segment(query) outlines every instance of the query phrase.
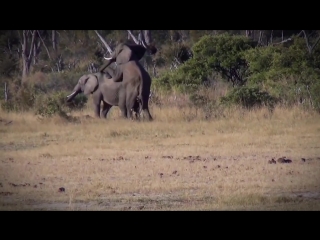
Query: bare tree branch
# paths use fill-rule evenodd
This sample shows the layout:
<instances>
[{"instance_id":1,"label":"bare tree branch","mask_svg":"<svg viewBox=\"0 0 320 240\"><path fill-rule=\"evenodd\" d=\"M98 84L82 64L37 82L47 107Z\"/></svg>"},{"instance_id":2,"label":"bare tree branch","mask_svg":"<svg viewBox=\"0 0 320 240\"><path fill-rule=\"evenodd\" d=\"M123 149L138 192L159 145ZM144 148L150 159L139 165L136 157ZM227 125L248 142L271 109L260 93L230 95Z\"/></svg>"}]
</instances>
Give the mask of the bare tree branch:
<instances>
[{"instance_id":1,"label":"bare tree branch","mask_svg":"<svg viewBox=\"0 0 320 240\"><path fill-rule=\"evenodd\" d=\"M32 62L31 61L31 59L34 46L35 39L36 33L35 35L36 31L35 29L32 33L32 37L31 44L30 52L28 57L28 61Z\"/></svg>"},{"instance_id":2,"label":"bare tree branch","mask_svg":"<svg viewBox=\"0 0 320 240\"><path fill-rule=\"evenodd\" d=\"M136 37L132 34L131 30L127 30L127 31L132 39L133 39L134 42L139 45L139 42Z\"/></svg>"},{"instance_id":3,"label":"bare tree branch","mask_svg":"<svg viewBox=\"0 0 320 240\"><path fill-rule=\"evenodd\" d=\"M145 30L140 30L141 43L146 49L147 47L147 45L145 39L144 32L143 31Z\"/></svg>"},{"instance_id":4,"label":"bare tree branch","mask_svg":"<svg viewBox=\"0 0 320 240\"><path fill-rule=\"evenodd\" d=\"M301 31L303 32L306 43L306 45L308 49L309 53L311 53L311 49L309 43L308 38L304 30Z\"/></svg>"},{"instance_id":5,"label":"bare tree branch","mask_svg":"<svg viewBox=\"0 0 320 240\"><path fill-rule=\"evenodd\" d=\"M275 45L284 43L289 41L293 41L291 40L293 39L290 38L286 39L280 42L276 43L272 43L272 45Z\"/></svg>"},{"instance_id":6,"label":"bare tree branch","mask_svg":"<svg viewBox=\"0 0 320 240\"><path fill-rule=\"evenodd\" d=\"M98 32L97 30L94 30L97 35L101 41L105 46L110 54L112 54L112 52L113 52L108 44Z\"/></svg>"},{"instance_id":7,"label":"bare tree branch","mask_svg":"<svg viewBox=\"0 0 320 240\"><path fill-rule=\"evenodd\" d=\"M320 39L320 35L314 44L311 48L311 52L314 50L315 46L319 43Z\"/></svg>"},{"instance_id":8,"label":"bare tree branch","mask_svg":"<svg viewBox=\"0 0 320 240\"><path fill-rule=\"evenodd\" d=\"M51 61L51 57L48 49L44 42L44 41L41 36L38 30L37 31L39 37L42 42L42 43L45 48L49 58Z\"/></svg>"}]
</instances>

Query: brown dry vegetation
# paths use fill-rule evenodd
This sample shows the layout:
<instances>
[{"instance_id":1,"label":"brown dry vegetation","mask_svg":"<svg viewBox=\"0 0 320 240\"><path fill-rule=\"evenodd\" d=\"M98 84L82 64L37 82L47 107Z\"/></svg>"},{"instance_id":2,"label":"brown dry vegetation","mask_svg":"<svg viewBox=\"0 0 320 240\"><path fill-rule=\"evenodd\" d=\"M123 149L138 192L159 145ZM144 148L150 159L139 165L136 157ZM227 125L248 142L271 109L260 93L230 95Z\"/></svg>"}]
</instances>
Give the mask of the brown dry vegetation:
<instances>
[{"instance_id":1,"label":"brown dry vegetation","mask_svg":"<svg viewBox=\"0 0 320 240\"><path fill-rule=\"evenodd\" d=\"M153 122L133 122L120 119L118 108L113 108L107 120L85 118L86 114L93 115L89 104L89 109L77 113L79 122L69 122L58 117L51 119L39 119L31 113L1 113L0 132L0 210L7 210L320 210L320 119L319 115L296 108L292 109L277 108L272 114L265 109L250 111L235 109L224 112L224 117L207 121L200 115L195 116L193 109L177 107L164 108L152 107ZM281 164L269 164L268 161L283 156L290 158L293 163Z\"/></svg>"}]
</instances>

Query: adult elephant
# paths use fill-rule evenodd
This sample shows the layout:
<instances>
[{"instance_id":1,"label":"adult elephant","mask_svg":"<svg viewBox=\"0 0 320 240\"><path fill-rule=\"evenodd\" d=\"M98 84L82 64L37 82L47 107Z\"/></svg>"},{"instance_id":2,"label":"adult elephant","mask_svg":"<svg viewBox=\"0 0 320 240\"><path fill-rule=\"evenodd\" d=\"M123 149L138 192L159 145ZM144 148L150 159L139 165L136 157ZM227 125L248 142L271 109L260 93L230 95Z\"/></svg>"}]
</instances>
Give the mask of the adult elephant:
<instances>
[{"instance_id":1,"label":"adult elephant","mask_svg":"<svg viewBox=\"0 0 320 240\"><path fill-rule=\"evenodd\" d=\"M132 113L131 109L133 108L136 94L138 97L141 102L141 111L144 117L149 120L153 120L149 110L148 104L151 85L151 78L147 71L143 68L139 61L143 56L147 50L152 54L156 54L157 50L154 46L150 45L145 47L140 45L126 43L118 45L110 58L108 58L106 63L100 68L100 72L105 72L109 73L112 77L114 82L122 82L122 87L121 87L119 103L122 106L126 106L127 117L132 118ZM116 68L109 67L111 63L115 63ZM132 92L132 89L135 89L135 93ZM123 114L124 118L125 116L124 112Z\"/></svg>"},{"instance_id":2,"label":"adult elephant","mask_svg":"<svg viewBox=\"0 0 320 240\"><path fill-rule=\"evenodd\" d=\"M144 46L129 42L125 42L127 43L121 43L118 45L116 47L110 58L104 58L107 60L100 69L100 72L105 72L103 71L109 72L112 76L115 82L117 82L122 81L123 73L121 68L117 68L113 71L108 68L114 61L117 65L121 65L126 63L132 60L136 61L140 61L144 55L147 51L152 55L154 55L157 51L157 49L152 45L148 45L144 44Z\"/></svg>"},{"instance_id":3,"label":"adult elephant","mask_svg":"<svg viewBox=\"0 0 320 240\"><path fill-rule=\"evenodd\" d=\"M80 93L87 95L92 94L94 110L95 117L102 117L106 118L107 114L112 106L119 106L123 115L126 110L125 106L120 104L124 102L124 100L120 100L120 95L122 83L120 82L114 82L112 78L106 73L99 73L88 74L81 76L77 84L74 88L72 93L67 96L67 102L71 101ZM135 112L136 118L141 108L140 100L139 102L135 90L139 86L134 86L134 84L130 87L133 89L126 89L129 91L129 95L135 96L135 99L130 110L131 111ZM102 110L101 107L101 101L102 103Z\"/></svg>"}]
</instances>

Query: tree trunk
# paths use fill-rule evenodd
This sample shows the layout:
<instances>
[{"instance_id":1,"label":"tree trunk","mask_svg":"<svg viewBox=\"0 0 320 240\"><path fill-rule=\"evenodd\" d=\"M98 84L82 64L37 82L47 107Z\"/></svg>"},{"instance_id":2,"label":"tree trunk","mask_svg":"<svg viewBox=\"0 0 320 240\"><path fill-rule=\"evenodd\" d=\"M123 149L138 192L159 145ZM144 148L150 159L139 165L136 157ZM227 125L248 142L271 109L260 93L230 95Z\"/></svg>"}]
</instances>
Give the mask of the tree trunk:
<instances>
[{"instance_id":1,"label":"tree trunk","mask_svg":"<svg viewBox=\"0 0 320 240\"><path fill-rule=\"evenodd\" d=\"M151 38L152 40L151 35L151 31L149 30L141 30L143 31L143 35L146 45L150 45L151 43Z\"/></svg>"},{"instance_id":2,"label":"tree trunk","mask_svg":"<svg viewBox=\"0 0 320 240\"><path fill-rule=\"evenodd\" d=\"M156 71L156 62L154 62L153 67L153 76L156 77L157 76Z\"/></svg>"},{"instance_id":3,"label":"tree trunk","mask_svg":"<svg viewBox=\"0 0 320 240\"><path fill-rule=\"evenodd\" d=\"M38 30L34 30L38 32L36 33L35 34L35 39L33 49L33 63L34 65L37 64L38 59L37 56L39 55L40 51L41 43L39 39Z\"/></svg>"},{"instance_id":4,"label":"tree trunk","mask_svg":"<svg viewBox=\"0 0 320 240\"><path fill-rule=\"evenodd\" d=\"M129 36L130 34L131 39L137 44L139 45L139 41L133 34L131 30L127 30L128 34ZM142 37L140 35L139 33L139 37Z\"/></svg>"},{"instance_id":5,"label":"tree trunk","mask_svg":"<svg viewBox=\"0 0 320 240\"><path fill-rule=\"evenodd\" d=\"M33 31L29 30L23 30L23 37L21 45L22 45L22 59L23 63L22 78L22 83L24 83L25 82L28 75L29 75L31 63L32 61L34 44L35 40L36 31L34 29ZM29 52L27 48L28 44L28 35L29 37L31 33L32 37L30 47L30 48Z\"/></svg>"},{"instance_id":6,"label":"tree trunk","mask_svg":"<svg viewBox=\"0 0 320 240\"><path fill-rule=\"evenodd\" d=\"M52 46L54 51L58 50L57 49L57 43L56 34L56 30L52 30Z\"/></svg>"},{"instance_id":7,"label":"tree trunk","mask_svg":"<svg viewBox=\"0 0 320 240\"><path fill-rule=\"evenodd\" d=\"M8 92L7 83L5 82L4 90L5 102L7 102L8 98Z\"/></svg>"}]
</instances>

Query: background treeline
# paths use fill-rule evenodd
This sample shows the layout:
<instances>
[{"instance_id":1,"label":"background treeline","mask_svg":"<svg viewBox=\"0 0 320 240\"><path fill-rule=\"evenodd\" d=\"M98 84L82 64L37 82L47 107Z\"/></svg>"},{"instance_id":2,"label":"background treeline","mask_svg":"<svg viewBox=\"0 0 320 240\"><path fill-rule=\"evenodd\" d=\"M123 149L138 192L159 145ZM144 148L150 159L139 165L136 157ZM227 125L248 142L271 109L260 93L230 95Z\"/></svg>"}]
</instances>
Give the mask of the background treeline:
<instances>
[{"instance_id":1,"label":"background treeline","mask_svg":"<svg viewBox=\"0 0 320 240\"><path fill-rule=\"evenodd\" d=\"M267 106L270 110L277 105L290 107L298 105L307 109L320 112L320 55L320 30L0 30L0 93L1 109L8 111L18 111L33 110L37 114L48 116L57 113L66 115L67 111L83 108L88 99L84 96L78 95L73 103L66 105L65 96L71 91L81 75L97 71L103 62L103 56L108 57L117 44L127 40L138 42L144 33L159 50L155 56L145 55L141 62L153 79L151 105L160 107L171 105L201 109L206 113L206 118L213 117L223 109L233 105L245 108Z\"/></svg>"}]
</instances>

